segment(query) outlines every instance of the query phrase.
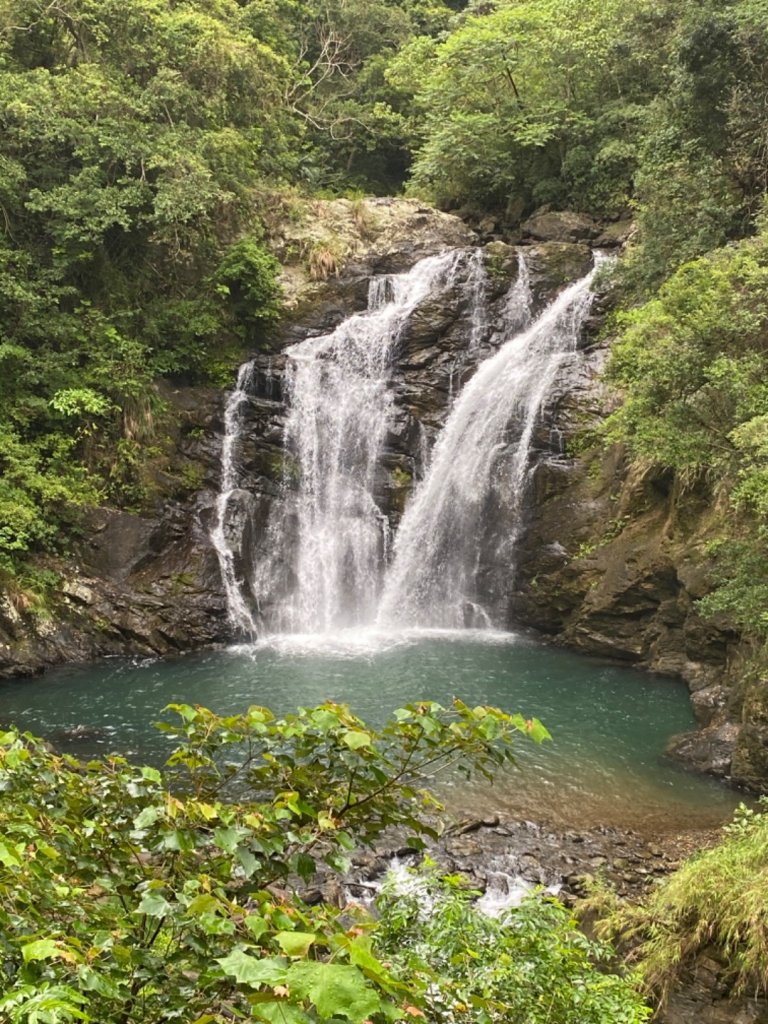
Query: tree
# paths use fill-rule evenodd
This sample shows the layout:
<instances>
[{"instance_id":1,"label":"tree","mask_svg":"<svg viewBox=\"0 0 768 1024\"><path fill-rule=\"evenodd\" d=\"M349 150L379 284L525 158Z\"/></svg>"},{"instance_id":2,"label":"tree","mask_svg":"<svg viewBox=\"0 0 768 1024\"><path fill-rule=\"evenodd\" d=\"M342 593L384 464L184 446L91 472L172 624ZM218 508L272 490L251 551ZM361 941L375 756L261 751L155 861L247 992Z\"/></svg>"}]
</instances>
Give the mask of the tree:
<instances>
[{"instance_id":1,"label":"tree","mask_svg":"<svg viewBox=\"0 0 768 1024\"><path fill-rule=\"evenodd\" d=\"M576 206L602 213L619 211L628 200L636 154L639 106L649 94L648 75L636 74L637 66L627 51L631 16L625 3L557 3L544 0L521 3L503 2L482 13L469 13L443 43L429 49L417 39L392 62L389 78L413 89L412 122L419 141L413 168L412 188L446 206L465 203L502 210L511 201L525 208L545 202Z\"/></svg>"},{"instance_id":2,"label":"tree","mask_svg":"<svg viewBox=\"0 0 768 1024\"><path fill-rule=\"evenodd\" d=\"M263 249L253 211L256 190L291 170L302 129L281 101L291 71L285 57L251 33L246 10L228 0L211 5L148 0L127 5L111 0L1 0L0 7L0 314L3 326L0 383L0 429L7 440L0 458L4 486L0 495L0 569L11 572L28 552L52 547L80 506L106 497L123 502L137 496L135 469L152 440L152 421L161 406L153 385L160 375L206 380L228 347L232 364L242 355L244 337L258 345L279 307L274 262ZM248 332L215 278L216 264L237 258L227 250L248 224L250 268L261 267L258 295L249 281Z\"/></svg>"}]
</instances>

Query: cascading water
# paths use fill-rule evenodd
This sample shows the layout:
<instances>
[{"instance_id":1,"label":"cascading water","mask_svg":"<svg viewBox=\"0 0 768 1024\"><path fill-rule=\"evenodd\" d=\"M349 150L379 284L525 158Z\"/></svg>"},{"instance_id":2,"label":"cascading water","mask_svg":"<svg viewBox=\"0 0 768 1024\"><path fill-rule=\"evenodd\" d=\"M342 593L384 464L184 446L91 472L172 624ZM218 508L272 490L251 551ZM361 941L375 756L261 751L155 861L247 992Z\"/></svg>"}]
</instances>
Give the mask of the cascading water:
<instances>
[{"instance_id":1,"label":"cascading water","mask_svg":"<svg viewBox=\"0 0 768 1024\"><path fill-rule=\"evenodd\" d=\"M375 616L382 570L386 563L389 543L389 521L375 500L383 446L390 425L394 401L390 383L391 361L403 327L416 307L429 295L451 284L467 258L461 250L419 261L408 273L375 278L370 282L368 311L350 317L329 334L289 347L285 381L290 404L285 431L285 448L296 479L286 479L283 498L271 518L263 554L258 558L252 583L257 603L266 608L277 594L282 594L267 617L267 629L279 632L325 632L343 626L371 622Z\"/></svg>"},{"instance_id":2,"label":"cascading water","mask_svg":"<svg viewBox=\"0 0 768 1024\"><path fill-rule=\"evenodd\" d=\"M248 392L253 376L253 362L247 362L239 368L235 389L230 393L225 407L224 422L224 435L221 459L221 485L215 508L215 521L210 536L218 557L230 622L238 631L250 636L256 635L256 623L243 595L244 583L240 553L242 507L238 511L238 516L231 516L231 507L239 496L245 496L239 490L239 470L237 458L242 426L242 411L248 400Z\"/></svg>"},{"instance_id":3,"label":"cascading water","mask_svg":"<svg viewBox=\"0 0 768 1024\"><path fill-rule=\"evenodd\" d=\"M532 325L529 269L521 254L518 274L493 325L489 319L488 280L481 252L454 251L423 260L405 274L379 276L370 281L367 311L353 315L328 334L309 339L286 350L285 386L289 402L284 434L285 464L282 494L275 502L252 567L243 564L247 493L240 490L237 457L253 366L245 363L226 405L221 487L211 538L219 557L231 622L241 633L326 633L352 625L461 628L467 625L491 625L478 584L484 514L498 477L504 477L509 521L520 522L531 457L531 443L541 406L564 358L575 349L579 332L590 306L592 274L566 289ZM406 323L425 298L460 281L464 290L469 354L488 341L502 348L481 365L459 394L404 515L394 545L394 557L381 585L390 549L389 522L379 503L384 445L392 420L394 396L390 378L393 359ZM506 547L514 547L515 526Z\"/></svg>"},{"instance_id":4,"label":"cascading water","mask_svg":"<svg viewBox=\"0 0 768 1024\"><path fill-rule=\"evenodd\" d=\"M489 623L476 588L481 548L479 541L485 507L498 472L505 474L511 509L510 521L519 525L531 458L531 443L540 410L563 359L576 348L580 330L591 305L592 273L564 290L533 324L507 342L495 355L484 362L458 396L434 450L428 474L416 490L401 522L394 548L394 559L386 580L377 619L380 626L424 626L453 628ZM519 303L510 302L515 316ZM513 549L515 537L506 539Z\"/></svg>"}]
</instances>

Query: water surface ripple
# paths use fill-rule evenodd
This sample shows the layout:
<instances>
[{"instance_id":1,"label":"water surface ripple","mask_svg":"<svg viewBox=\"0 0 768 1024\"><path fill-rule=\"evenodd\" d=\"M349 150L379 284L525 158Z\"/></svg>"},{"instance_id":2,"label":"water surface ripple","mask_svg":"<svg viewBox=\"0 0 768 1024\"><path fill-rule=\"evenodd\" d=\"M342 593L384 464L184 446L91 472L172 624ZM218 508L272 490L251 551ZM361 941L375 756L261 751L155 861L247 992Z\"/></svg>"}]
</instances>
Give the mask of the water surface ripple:
<instances>
[{"instance_id":1,"label":"water surface ripple","mask_svg":"<svg viewBox=\"0 0 768 1024\"><path fill-rule=\"evenodd\" d=\"M518 768L507 771L490 787L447 778L438 783L443 796L461 814L501 813L580 828L599 823L652 828L709 827L726 819L737 800L735 794L716 783L689 773L664 760L664 747L669 735L695 727L685 684L574 655L522 635L482 630L384 630L361 628L320 635L279 635L224 650L186 656L173 660L109 659L91 667L63 667L35 680L0 685L0 722L13 722L80 754L114 751L157 763L168 753L168 741L151 727L169 702L202 703L220 713L235 713L254 703L283 712L329 700L349 703L356 714L379 725L399 706L421 698L449 702L455 695L472 704L488 703L542 719L555 738L539 748L522 738L518 746ZM80 726L81 738L68 737L67 730Z\"/></svg>"}]
</instances>

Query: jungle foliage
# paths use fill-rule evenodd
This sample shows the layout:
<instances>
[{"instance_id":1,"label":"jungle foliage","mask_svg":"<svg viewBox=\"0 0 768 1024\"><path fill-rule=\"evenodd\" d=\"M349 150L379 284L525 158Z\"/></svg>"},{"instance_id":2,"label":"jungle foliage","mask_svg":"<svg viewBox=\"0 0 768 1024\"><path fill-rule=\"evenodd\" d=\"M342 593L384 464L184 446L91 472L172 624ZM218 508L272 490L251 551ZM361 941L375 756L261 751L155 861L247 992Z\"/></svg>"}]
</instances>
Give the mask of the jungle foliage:
<instances>
[{"instance_id":1,"label":"jungle foliage","mask_svg":"<svg viewBox=\"0 0 768 1024\"><path fill-rule=\"evenodd\" d=\"M431 1019L573 1024L609 1019L634 1024L647 1016L627 982L595 967L591 957L608 953L578 933L568 912L556 903L529 904L502 925L483 921L469 908L468 897L449 888L427 936L413 900L388 902L379 925L360 906L340 910L307 891L347 868L351 850L374 842L386 826L399 825L417 848L432 834L437 804L421 786L444 767L486 775L511 761L514 737L547 738L541 723L458 702L449 711L429 702L407 706L377 733L342 706L327 704L276 720L264 707L222 719L200 706L171 705L174 720L161 726L175 746L162 771L113 758L82 763L12 729L0 736L0 1017L11 1024L216 1022L246 1020L277 1024L310 1024L322 1021L381 1024L429 1015ZM450 944L436 940L438 924L449 927Z\"/></svg>"},{"instance_id":2,"label":"jungle foliage","mask_svg":"<svg viewBox=\"0 0 768 1024\"><path fill-rule=\"evenodd\" d=\"M754 384L762 359L760 274L738 277L762 246L729 247L759 234L768 174L768 10L761 0L236 0L0 0L0 574L23 573L30 556L68 545L82 507L103 501L140 509L152 500L141 470L158 446L164 411L157 380L221 384L241 357L268 342L281 302L266 226L286 189L316 195L406 189L446 208L492 215L512 227L541 204L589 211L601 217L634 216L638 230L618 277L623 308L651 304L624 324L628 336L611 373L628 395L627 410L613 421L615 435L627 438L639 458L660 440L659 461L680 472L705 464L712 483L733 488L738 520L720 553L723 608L767 607L748 565L767 567L759 479L766 472L760 418L768 413ZM693 319L672 309L686 279L709 297ZM649 389L662 353L675 380L662 384L655 405ZM677 348L681 332L696 319L696 339Z\"/></svg>"},{"instance_id":3,"label":"jungle foliage","mask_svg":"<svg viewBox=\"0 0 768 1024\"><path fill-rule=\"evenodd\" d=\"M611 968L616 953L609 944L589 939L578 927L575 915L554 898L530 893L519 906L494 917L482 913L472 902L477 894L465 889L459 876L439 877L434 870L411 870L409 878L396 877L387 884L377 902L380 917L377 929L378 946L399 972L425 985L427 1019L448 1024L458 1018L469 1024L523 1024L641 1024L649 1019L652 1011L639 999L631 977L615 975ZM437 972L439 984L430 983Z\"/></svg>"},{"instance_id":4,"label":"jungle foliage","mask_svg":"<svg viewBox=\"0 0 768 1024\"><path fill-rule=\"evenodd\" d=\"M275 193L293 181L315 188L350 184L375 146L372 121L360 121L357 92L377 90L381 63L410 34L445 24L452 11L437 0L433 4L337 0L251 0L136 0L0 0L0 549L0 572L13 573L29 553L66 544L79 507L103 501L142 505L137 479L164 410L154 383L163 376L188 382L216 381L248 351L265 342L281 308L276 262L266 246L262 219Z\"/></svg>"},{"instance_id":5,"label":"jungle foliage","mask_svg":"<svg viewBox=\"0 0 768 1024\"><path fill-rule=\"evenodd\" d=\"M680 267L647 304L617 317L618 336L607 377L625 392L624 404L605 422L607 437L625 440L635 458L673 470L682 484L703 481L715 501L730 507L712 549L721 586L703 602L707 611L726 611L743 629L763 635L768 629L768 386L768 236L762 231L757 237L718 250Z\"/></svg>"}]
</instances>

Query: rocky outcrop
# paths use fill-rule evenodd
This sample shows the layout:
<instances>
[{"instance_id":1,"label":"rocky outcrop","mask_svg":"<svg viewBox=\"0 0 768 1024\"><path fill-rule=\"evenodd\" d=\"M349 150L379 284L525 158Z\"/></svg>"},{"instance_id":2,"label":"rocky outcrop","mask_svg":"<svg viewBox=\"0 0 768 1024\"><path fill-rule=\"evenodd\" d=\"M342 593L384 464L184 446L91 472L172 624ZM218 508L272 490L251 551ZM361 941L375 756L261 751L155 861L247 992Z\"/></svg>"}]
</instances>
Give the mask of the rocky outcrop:
<instances>
[{"instance_id":1,"label":"rocky outcrop","mask_svg":"<svg viewBox=\"0 0 768 1024\"><path fill-rule=\"evenodd\" d=\"M0 603L0 677L33 674L55 663L92 660L98 656L120 654L172 654L224 640L228 633L217 559L208 541L210 502L199 489L217 487L219 468L218 434L221 428L221 394L203 389L165 390L163 395L169 410L164 428L172 433L172 455L155 471L156 508L141 515L111 508L96 509L82 522L83 537L69 560L47 560L46 567L59 575L62 586L45 607L31 607L21 598L6 593Z\"/></svg>"},{"instance_id":2,"label":"rocky outcrop","mask_svg":"<svg viewBox=\"0 0 768 1024\"><path fill-rule=\"evenodd\" d=\"M341 319L366 306L369 277L374 274L402 272L423 258L449 248L458 248L477 244L477 236L461 219L414 201L382 197L357 200L307 201L295 211L284 211L270 237L271 244L282 265L280 278L292 340L299 340L307 330L331 330Z\"/></svg>"},{"instance_id":3,"label":"rocky outcrop","mask_svg":"<svg viewBox=\"0 0 768 1024\"><path fill-rule=\"evenodd\" d=\"M576 376L566 369L562 387L555 389L542 423L539 459L533 476L527 527L518 545L515 579L509 590L509 620L529 625L586 654L622 661L665 675L682 677L688 684L699 730L673 739L669 753L694 768L760 791L768 789L768 704L765 667L758 668L740 636L724 618L702 618L698 603L711 589L709 543L717 537L725 510L704 489L684 491L669 475L650 468L633 468L619 445L573 455L568 451L580 429L598 421L614 400L600 382L599 372L608 355L604 346L591 349ZM561 452L546 444L546 430L560 440Z\"/></svg>"},{"instance_id":4,"label":"rocky outcrop","mask_svg":"<svg viewBox=\"0 0 768 1024\"><path fill-rule=\"evenodd\" d=\"M597 222L589 215L567 211L554 211L543 209L533 214L530 218L522 223L521 227L524 237L529 237L538 241L567 243L572 242L591 242L601 234L601 229Z\"/></svg>"},{"instance_id":5,"label":"rocky outcrop","mask_svg":"<svg viewBox=\"0 0 768 1024\"><path fill-rule=\"evenodd\" d=\"M709 949L698 957L694 965L676 986L653 1019L658 1024L768 1024L768 1001L763 997L755 997L750 994L736 994L732 992L728 968L715 949Z\"/></svg>"},{"instance_id":6,"label":"rocky outcrop","mask_svg":"<svg viewBox=\"0 0 768 1024\"><path fill-rule=\"evenodd\" d=\"M22 591L0 597L0 677L34 673L59 662L88 660L102 655L135 653L165 655L230 639L217 558L209 539L219 485L224 399L223 391L160 385L167 412L161 425L163 454L147 467L154 496L140 514L118 509L97 509L82 525L83 540L68 559L48 559L44 566L62 579L60 593L50 595L45 605L30 603ZM405 200L373 199L304 204L297 211L281 211L272 240L284 264L282 277L287 309L285 324L273 351L258 356L253 389L246 413L250 426L242 458L250 486L245 498L253 524L263 523L283 477L291 472L290 459L282 449L284 406L281 392L282 346L331 329L350 313L366 307L369 276L405 269L426 255L475 243L474 233L459 219ZM462 339L450 328L467 304L466 296L442 297L451 310L432 305L412 332L409 353L403 352L404 388L427 396L423 407L437 408L447 400L454 357L448 351ZM393 509L402 504L419 444L414 420L404 413L383 486L391 492Z\"/></svg>"},{"instance_id":7,"label":"rocky outcrop","mask_svg":"<svg viewBox=\"0 0 768 1024\"><path fill-rule=\"evenodd\" d=\"M503 476L484 513L484 549L479 570L497 620L532 626L585 653L624 661L687 680L701 730L675 741L672 752L694 766L759 788L768 776L768 703L765 671L744 675L745 648L726 623L702 619L696 603L708 590L706 545L722 513L702 494L680 495L665 474L631 470L620 448L573 455L571 441L583 424L598 420L614 400L598 382L608 349L595 343L601 313L598 300L594 322L587 327L581 351L565 362L536 434L537 459L529 495L529 513L511 572L503 539L518 531L508 520ZM217 559L209 539L219 481L224 395L211 389L163 389L168 409L169 456L155 469L156 501L141 514L103 508L92 515L74 559L50 565L64 580L60 596L42 611L9 594L0 603L0 675L35 672L49 664L117 653L170 653L224 641L230 636ZM377 199L308 204L297 217L282 217L272 237L284 260L283 280L290 312L274 351L257 355L241 458L247 485L241 504L250 526L243 534L243 559L248 559L282 483L294 470L282 444L285 409L281 386L285 346L332 329L343 318L366 305L370 275L401 271L428 254L476 244L476 236L461 220L408 201ZM470 347L471 290L459 274L453 287L434 294L416 311L400 341L393 380L396 408L376 497L395 525L455 393L501 340L497 330L505 294L518 271L518 249L497 238L485 245L485 265L490 279L487 327L481 342ZM598 225L583 215L541 210L523 225L536 313L567 283L583 275L593 259L588 243L617 244L626 236L629 224Z\"/></svg>"}]
</instances>

